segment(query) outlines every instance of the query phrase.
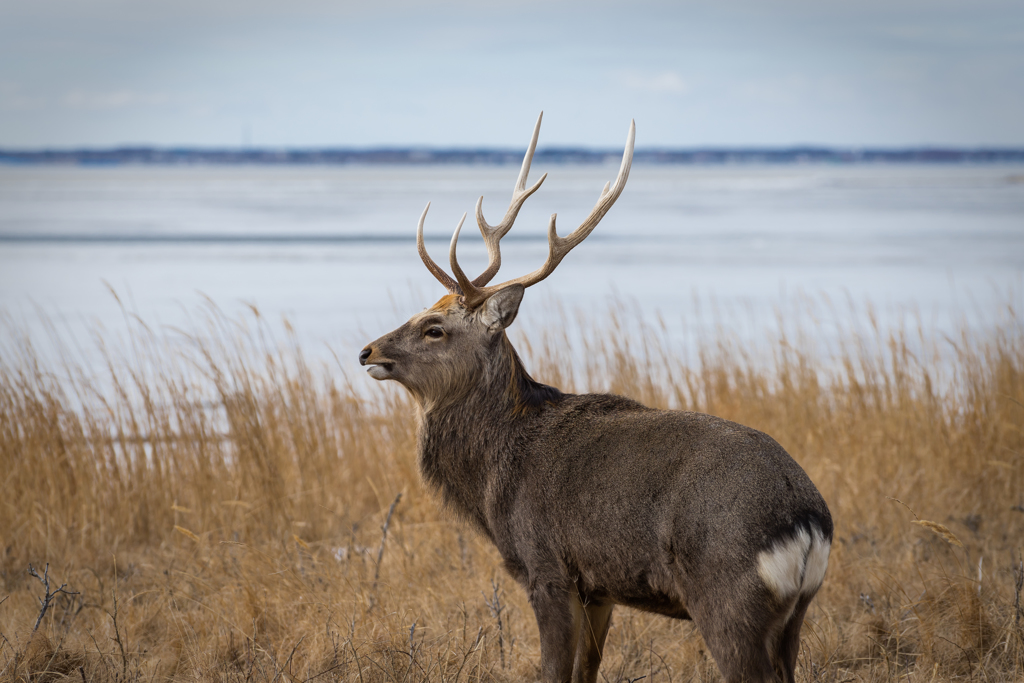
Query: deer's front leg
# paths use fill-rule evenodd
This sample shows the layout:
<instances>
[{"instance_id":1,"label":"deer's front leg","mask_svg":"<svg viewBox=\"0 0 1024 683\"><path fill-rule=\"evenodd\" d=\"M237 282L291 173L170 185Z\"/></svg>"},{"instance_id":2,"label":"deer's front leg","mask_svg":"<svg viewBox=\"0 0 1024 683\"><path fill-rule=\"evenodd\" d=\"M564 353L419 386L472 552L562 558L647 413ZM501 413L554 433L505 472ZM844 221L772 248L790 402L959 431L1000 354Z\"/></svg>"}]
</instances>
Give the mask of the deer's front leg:
<instances>
[{"instance_id":1,"label":"deer's front leg","mask_svg":"<svg viewBox=\"0 0 1024 683\"><path fill-rule=\"evenodd\" d=\"M541 675L543 683L569 683L572 676L577 645L579 641L583 616L583 608L574 589L570 590L559 583L537 583L530 593L530 602L534 610L538 624L541 648Z\"/></svg>"}]
</instances>

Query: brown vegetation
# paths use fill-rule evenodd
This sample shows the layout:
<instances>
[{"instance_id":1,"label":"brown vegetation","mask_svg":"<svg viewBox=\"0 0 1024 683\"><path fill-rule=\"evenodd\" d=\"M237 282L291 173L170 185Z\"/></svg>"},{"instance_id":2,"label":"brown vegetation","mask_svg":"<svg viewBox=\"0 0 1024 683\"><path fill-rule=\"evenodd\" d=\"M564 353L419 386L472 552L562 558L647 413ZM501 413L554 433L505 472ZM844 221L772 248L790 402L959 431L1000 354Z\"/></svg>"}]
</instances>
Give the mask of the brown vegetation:
<instances>
[{"instance_id":1,"label":"brown vegetation","mask_svg":"<svg viewBox=\"0 0 1024 683\"><path fill-rule=\"evenodd\" d=\"M296 345L277 346L258 317L232 323L214 313L201 333L166 340L140 325L123 351L99 349L108 364L105 376L90 379L70 359L46 363L10 322L0 354L0 680L60 680L415 681L516 681L534 678L539 657L536 628L523 592L504 575L489 544L444 515L421 483L414 460L415 411L399 390L364 395L305 360ZM627 324L581 323L582 331L517 341L533 376L567 390L611 390L654 405L703 410L771 433L804 466L830 504L837 526L829 572L805 623L798 678L807 681L1007 681L1024 679L1024 565L1024 329L1012 315L1003 327L938 341L905 334L854 336L830 353L819 352L814 330L777 336L758 353L726 342L706 343L689 363L673 357L659 332L626 335ZM719 677L691 624L620 609L610 633L601 675L609 681L703 681Z\"/></svg>"}]
</instances>

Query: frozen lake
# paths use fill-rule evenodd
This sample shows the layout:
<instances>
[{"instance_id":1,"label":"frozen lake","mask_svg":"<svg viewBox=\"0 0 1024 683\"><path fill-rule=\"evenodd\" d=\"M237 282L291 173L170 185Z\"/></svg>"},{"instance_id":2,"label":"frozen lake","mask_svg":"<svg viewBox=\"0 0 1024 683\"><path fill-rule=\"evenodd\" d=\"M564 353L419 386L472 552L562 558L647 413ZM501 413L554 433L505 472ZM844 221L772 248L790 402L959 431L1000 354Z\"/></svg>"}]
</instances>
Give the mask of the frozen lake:
<instances>
[{"instance_id":1,"label":"frozen lake","mask_svg":"<svg viewBox=\"0 0 1024 683\"><path fill-rule=\"evenodd\" d=\"M0 167L0 305L19 326L41 336L43 314L76 336L99 324L106 330L123 330L123 316L106 282L150 325L183 326L207 297L233 316L252 303L274 324L286 315L307 353L328 357L328 346L354 365L357 350L444 293L417 258L414 239L416 220L428 200L433 204L425 227L432 256L446 266L449 234L464 211L471 212L460 246L461 262L471 277L484 268L486 257L471 215L477 196L484 195L484 214L494 223L503 215L519 168L480 166L366 167L7 167ZM737 165L733 166L635 166L624 194L592 236L565 259L553 276L528 292L517 327L525 332L562 324L562 311L582 310L601 320L611 299L638 306L651 321L658 313L672 336L684 344L695 329L713 325L712 311L743 318L749 335L776 318L802 315L794 302L802 295L832 300L845 312L847 301L873 304L885 326L916 310L927 324L951 331L964 317L977 326L993 320L1008 303L1020 301L1024 256L1024 166ZM534 165L532 180L549 171L545 185L527 203L503 246L503 266L496 282L534 270L545 259L547 215L557 211L562 236L578 226L617 167Z\"/></svg>"}]
</instances>

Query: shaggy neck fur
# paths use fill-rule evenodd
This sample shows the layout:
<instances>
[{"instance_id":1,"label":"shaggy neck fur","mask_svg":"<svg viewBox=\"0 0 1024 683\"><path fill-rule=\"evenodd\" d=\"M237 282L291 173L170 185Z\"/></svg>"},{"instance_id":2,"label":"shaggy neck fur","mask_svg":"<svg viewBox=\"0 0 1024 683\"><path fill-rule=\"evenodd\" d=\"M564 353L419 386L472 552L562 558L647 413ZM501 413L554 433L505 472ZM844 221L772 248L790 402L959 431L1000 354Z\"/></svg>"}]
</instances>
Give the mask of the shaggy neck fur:
<instances>
[{"instance_id":1,"label":"shaggy neck fur","mask_svg":"<svg viewBox=\"0 0 1024 683\"><path fill-rule=\"evenodd\" d=\"M556 388L539 383L529 376L506 335L502 333L496 336L487 352L485 364L468 393L458 401L443 404L423 405L419 435L419 464L425 480L439 491L447 507L461 517L473 523L482 531L493 538L493 531L485 513L487 499L496 495L508 496L514 493L498 482L518 481L515 476L517 445L527 439L537 428L538 417L547 409L557 404L566 396Z\"/></svg>"}]
</instances>

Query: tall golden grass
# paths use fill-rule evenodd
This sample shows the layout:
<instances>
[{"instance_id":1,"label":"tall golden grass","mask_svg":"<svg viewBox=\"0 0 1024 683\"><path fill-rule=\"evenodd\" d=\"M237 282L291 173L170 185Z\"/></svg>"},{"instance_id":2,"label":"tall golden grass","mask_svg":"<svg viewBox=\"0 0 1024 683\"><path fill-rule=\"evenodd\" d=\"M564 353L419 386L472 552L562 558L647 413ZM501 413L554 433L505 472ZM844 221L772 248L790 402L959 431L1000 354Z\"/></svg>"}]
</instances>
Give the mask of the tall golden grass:
<instances>
[{"instance_id":1,"label":"tall golden grass","mask_svg":"<svg viewBox=\"0 0 1024 683\"><path fill-rule=\"evenodd\" d=\"M139 680L324 681L513 681L535 679L540 654L536 629L524 593L502 573L496 553L482 539L442 514L415 471L413 407L399 389L374 386L370 394L305 358L295 342L274 342L258 313L232 322L214 311L189 336L157 334L137 323L129 341L115 348L99 337L93 352L105 359L106 372L90 377L69 351L42 354L7 320L0 362L0 681L130 681ZM1024 681L1024 615L1021 603L1024 532L1024 330L1012 311L1002 325L948 339L905 329L857 334L848 329L834 349L822 351L814 324L782 334L765 331L759 351L742 347L729 334L709 335L689 359L675 357L663 334L619 308L602 318L516 341L535 377L571 390L612 390L654 405L707 411L773 434L808 471L831 506L837 528L828 575L805 623L798 673L800 681ZM693 625L619 608L613 620L601 676L606 681L713 681L719 677Z\"/></svg>"}]
</instances>

